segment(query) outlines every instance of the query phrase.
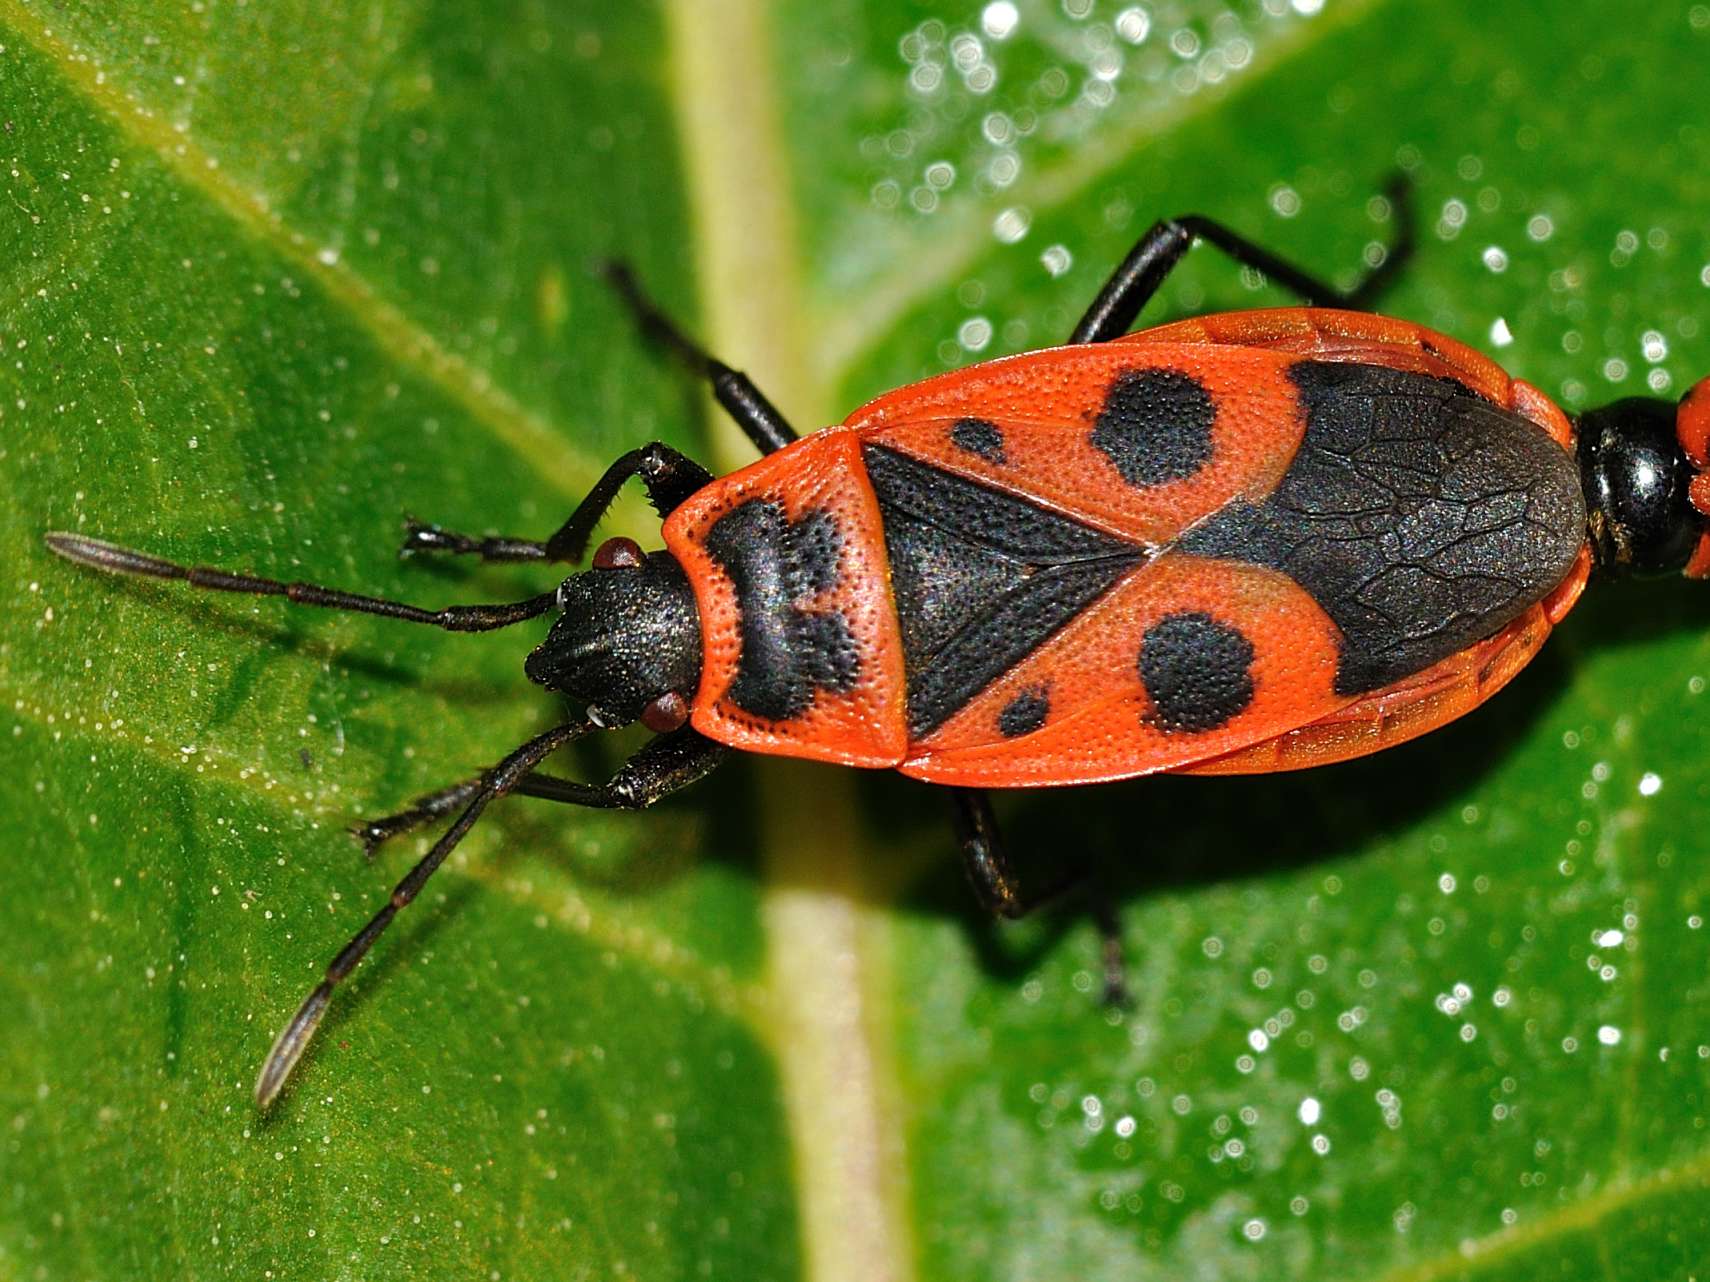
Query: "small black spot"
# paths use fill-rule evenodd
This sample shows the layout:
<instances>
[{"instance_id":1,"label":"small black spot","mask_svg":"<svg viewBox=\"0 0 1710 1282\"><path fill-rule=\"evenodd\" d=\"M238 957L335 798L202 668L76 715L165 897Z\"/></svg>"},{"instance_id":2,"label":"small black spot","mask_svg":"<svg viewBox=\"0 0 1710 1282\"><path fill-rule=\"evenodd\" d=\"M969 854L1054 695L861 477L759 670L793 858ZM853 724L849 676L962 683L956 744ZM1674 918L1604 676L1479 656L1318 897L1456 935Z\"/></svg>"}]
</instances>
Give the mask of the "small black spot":
<instances>
[{"instance_id":1,"label":"small black spot","mask_svg":"<svg viewBox=\"0 0 1710 1282\"><path fill-rule=\"evenodd\" d=\"M1152 486L1193 476L1213 457L1212 427L1216 414L1214 402L1203 384L1191 375L1170 369L1136 369L1123 371L1113 380L1091 434L1091 443L1109 458L1126 482L1135 486Z\"/></svg>"},{"instance_id":2,"label":"small black spot","mask_svg":"<svg viewBox=\"0 0 1710 1282\"><path fill-rule=\"evenodd\" d=\"M1043 685L1028 688L1011 700L1000 712L997 723L1000 733L1007 738L1014 738L1037 731L1045 722L1049 712L1049 690Z\"/></svg>"},{"instance_id":3,"label":"small black spot","mask_svg":"<svg viewBox=\"0 0 1710 1282\"><path fill-rule=\"evenodd\" d=\"M998 425L988 420L970 417L957 420L950 429L950 443L961 449L991 462L1000 464L1006 462L1003 431Z\"/></svg>"},{"instance_id":4,"label":"small black spot","mask_svg":"<svg viewBox=\"0 0 1710 1282\"><path fill-rule=\"evenodd\" d=\"M1255 691L1250 668L1256 651L1241 632L1203 612L1177 612L1161 619L1145 632L1138 661L1141 678L1154 709L1149 719L1164 730L1207 731L1220 727L1242 712L1251 703Z\"/></svg>"}]
</instances>

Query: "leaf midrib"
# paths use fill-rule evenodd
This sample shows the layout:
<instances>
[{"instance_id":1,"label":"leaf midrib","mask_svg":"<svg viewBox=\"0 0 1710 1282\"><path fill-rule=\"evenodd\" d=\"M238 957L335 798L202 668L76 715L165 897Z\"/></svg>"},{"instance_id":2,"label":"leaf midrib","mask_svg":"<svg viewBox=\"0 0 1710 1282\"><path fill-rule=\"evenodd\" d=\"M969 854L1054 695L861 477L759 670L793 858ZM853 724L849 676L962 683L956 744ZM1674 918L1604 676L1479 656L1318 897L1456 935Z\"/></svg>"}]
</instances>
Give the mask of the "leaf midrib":
<instances>
[{"instance_id":1,"label":"leaf midrib","mask_svg":"<svg viewBox=\"0 0 1710 1282\"><path fill-rule=\"evenodd\" d=\"M817 1282L905 1282L915 1273L906 1174L884 1105L896 1067L876 1034L889 992L871 962L876 933L865 912L863 839L850 774L806 766L773 762L760 768L762 911L775 1026L765 1042L778 1064L786 1125L791 1138L805 1272ZM792 175L779 112L776 66L762 0L731 0L721 5L676 0L667 7L679 141L688 175L706 342L719 355L749 368L769 397L807 428L826 421L833 390L814 370L805 331ZM754 449L719 415L714 449L730 467L751 459Z\"/></svg>"}]
</instances>

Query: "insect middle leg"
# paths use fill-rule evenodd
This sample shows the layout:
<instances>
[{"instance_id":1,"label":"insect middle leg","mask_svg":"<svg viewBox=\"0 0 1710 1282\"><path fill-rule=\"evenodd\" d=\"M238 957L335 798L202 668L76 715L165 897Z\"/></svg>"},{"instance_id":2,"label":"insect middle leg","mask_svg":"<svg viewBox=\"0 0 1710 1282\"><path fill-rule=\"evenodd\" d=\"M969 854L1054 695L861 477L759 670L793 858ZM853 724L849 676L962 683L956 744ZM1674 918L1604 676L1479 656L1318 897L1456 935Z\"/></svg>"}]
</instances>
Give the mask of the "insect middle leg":
<instances>
[{"instance_id":1,"label":"insect middle leg","mask_svg":"<svg viewBox=\"0 0 1710 1282\"><path fill-rule=\"evenodd\" d=\"M1026 894L1021 890L1008 856L1007 848L985 790L947 787L953 808L953 823L968 880L984 908L996 916L1016 920L1086 885L1093 888L1090 898L1093 918L1101 936L1104 976L1104 1001L1111 1006L1127 1004L1119 920L1110 901L1084 873L1070 874L1043 892Z\"/></svg>"},{"instance_id":2,"label":"insect middle leg","mask_svg":"<svg viewBox=\"0 0 1710 1282\"><path fill-rule=\"evenodd\" d=\"M1342 291L1216 221L1193 213L1160 221L1144 234L1107 281L1068 339L1071 344L1108 341L1130 331L1140 312L1193 245L1202 240L1296 294L1307 304L1360 309L1392 281L1414 249L1415 225L1407 180L1399 175L1387 183L1384 194L1396 216L1397 232L1384 260L1351 291Z\"/></svg>"},{"instance_id":3,"label":"insect middle leg","mask_svg":"<svg viewBox=\"0 0 1710 1282\"><path fill-rule=\"evenodd\" d=\"M664 347L694 373L709 380L714 397L762 454L772 453L799 439L799 434L745 374L722 363L696 343L645 294L627 263L611 262L604 266L607 279L634 317L645 336Z\"/></svg>"}]
</instances>

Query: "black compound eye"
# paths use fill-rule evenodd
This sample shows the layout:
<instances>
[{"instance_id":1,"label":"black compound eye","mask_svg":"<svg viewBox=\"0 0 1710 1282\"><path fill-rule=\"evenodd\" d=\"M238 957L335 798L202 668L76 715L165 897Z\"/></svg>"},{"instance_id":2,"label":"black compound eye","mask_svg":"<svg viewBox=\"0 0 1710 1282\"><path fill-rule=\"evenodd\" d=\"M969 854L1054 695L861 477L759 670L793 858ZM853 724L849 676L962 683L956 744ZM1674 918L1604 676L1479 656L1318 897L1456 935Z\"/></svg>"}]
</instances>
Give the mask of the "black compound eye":
<instances>
[{"instance_id":1,"label":"black compound eye","mask_svg":"<svg viewBox=\"0 0 1710 1282\"><path fill-rule=\"evenodd\" d=\"M631 539L619 536L605 540L594 553L591 564L596 569L638 568L645 564L645 555L638 543Z\"/></svg>"}]
</instances>

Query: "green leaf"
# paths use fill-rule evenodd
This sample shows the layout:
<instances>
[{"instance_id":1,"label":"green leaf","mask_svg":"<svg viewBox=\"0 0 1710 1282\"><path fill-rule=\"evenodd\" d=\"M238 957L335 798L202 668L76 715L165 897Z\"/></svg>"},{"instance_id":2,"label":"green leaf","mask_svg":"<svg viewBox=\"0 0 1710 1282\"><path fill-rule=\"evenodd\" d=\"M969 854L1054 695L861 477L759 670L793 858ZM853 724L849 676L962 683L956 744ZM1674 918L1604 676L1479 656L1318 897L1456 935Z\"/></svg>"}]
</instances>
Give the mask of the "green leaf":
<instances>
[{"instance_id":1,"label":"green leaf","mask_svg":"<svg viewBox=\"0 0 1710 1282\"><path fill-rule=\"evenodd\" d=\"M278 1108L258 1117L249 1090L276 1028L425 842L406 838L368 865L342 828L495 761L559 711L518 671L539 627L475 638L99 576L49 556L41 533L70 528L170 556L432 603L522 598L544 586L531 570L398 563L400 515L526 536L551 529L613 456L656 437L733 468L750 453L629 325L590 268L615 253L805 427L836 420L866 396L946 367L1060 340L1109 267L1153 218L1197 209L1344 281L1386 229L1368 198L1396 166L1413 175L1425 235L1386 308L1484 348L1573 410L1628 394L1679 395L1705 367L1710 135L1699 122L1710 10L1694 4L1403 5L1375 0L924 5L907 0L630 5L75 6L0 0L0 740L0 1003L0 1276L548 1277L1650 1279L1687 1276L1710 1251L1709 1022L1705 600L1677 583L1598 584L1508 692L1459 724L1374 759L1291 777L1153 780L1000 802L1033 884L1095 861L1118 902L1135 1005L1101 1013L1096 933L1072 906L1009 930L983 924L959 880L939 800L902 780L771 761L740 764L642 818L500 803L346 987ZM1194 254L1147 319L1283 301L1210 253ZM600 777L637 739L567 753L566 769ZM637 504L618 527L656 528Z\"/></svg>"}]
</instances>

